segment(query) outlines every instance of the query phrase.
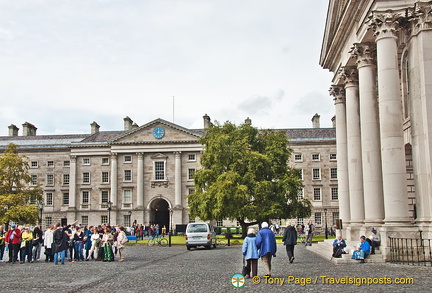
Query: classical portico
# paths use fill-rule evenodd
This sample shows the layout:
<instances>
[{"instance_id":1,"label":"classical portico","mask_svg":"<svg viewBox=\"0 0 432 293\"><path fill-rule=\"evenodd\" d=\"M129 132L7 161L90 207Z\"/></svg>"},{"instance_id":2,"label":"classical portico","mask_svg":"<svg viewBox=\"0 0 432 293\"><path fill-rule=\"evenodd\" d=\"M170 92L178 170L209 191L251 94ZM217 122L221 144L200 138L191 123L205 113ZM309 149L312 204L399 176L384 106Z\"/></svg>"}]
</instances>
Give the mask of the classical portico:
<instances>
[{"instance_id":1,"label":"classical portico","mask_svg":"<svg viewBox=\"0 0 432 293\"><path fill-rule=\"evenodd\" d=\"M428 77L432 72L432 18L432 6L429 2L417 1L379 1L335 1L330 1L327 23L321 55L320 64L335 73L330 92L335 102L340 200L340 216L344 223L343 232L347 238L357 239L360 234L370 234L370 227L379 227L386 256L387 236L398 237L418 237L419 229L430 237L432 203L429 198L432 191L432 173L431 169L432 143L432 85Z\"/></svg>"}]
</instances>

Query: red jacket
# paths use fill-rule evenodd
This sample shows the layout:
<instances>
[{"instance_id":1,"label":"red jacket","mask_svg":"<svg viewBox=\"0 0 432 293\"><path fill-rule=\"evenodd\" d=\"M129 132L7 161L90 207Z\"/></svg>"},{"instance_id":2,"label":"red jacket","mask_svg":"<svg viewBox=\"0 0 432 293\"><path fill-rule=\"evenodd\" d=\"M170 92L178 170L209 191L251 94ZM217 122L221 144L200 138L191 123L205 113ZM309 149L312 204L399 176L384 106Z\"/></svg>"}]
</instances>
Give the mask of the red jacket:
<instances>
[{"instance_id":1,"label":"red jacket","mask_svg":"<svg viewBox=\"0 0 432 293\"><path fill-rule=\"evenodd\" d=\"M12 240L12 244L19 244L21 241L21 231L17 228L13 229L15 230L10 229L6 234L5 238L5 242L9 244L10 242L10 237L13 232L15 232L15 234Z\"/></svg>"}]
</instances>

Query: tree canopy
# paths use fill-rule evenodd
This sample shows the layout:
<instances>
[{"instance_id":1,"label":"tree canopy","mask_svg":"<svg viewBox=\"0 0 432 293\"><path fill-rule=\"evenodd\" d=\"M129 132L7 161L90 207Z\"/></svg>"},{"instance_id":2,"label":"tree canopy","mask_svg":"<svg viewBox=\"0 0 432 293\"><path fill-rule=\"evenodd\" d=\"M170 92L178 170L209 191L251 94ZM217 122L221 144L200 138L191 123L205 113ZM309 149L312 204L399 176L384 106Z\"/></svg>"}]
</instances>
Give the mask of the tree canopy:
<instances>
[{"instance_id":1,"label":"tree canopy","mask_svg":"<svg viewBox=\"0 0 432 293\"><path fill-rule=\"evenodd\" d=\"M218 220L227 219L239 221L243 228L244 234L246 226L273 219L286 219L311 216L311 205L309 200L298 200L298 192L302 185L299 170L294 169L288 165L291 150L288 146L288 140L284 131L268 130L259 130L249 124L244 124L237 126L229 121L222 125L217 122L206 131L200 142L204 145L205 149L201 158L201 169L196 171L194 178L196 191L189 196L190 213L192 217L198 216L201 220Z\"/></svg>"},{"instance_id":2,"label":"tree canopy","mask_svg":"<svg viewBox=\"0 0 432 293\"><path fill-rule=\"evenodd\" d=\"M32 180L29 171L29 165L26 157L18 154L16 145L11 143L0 158L0 219L1 223L8 223L11 221L22 224L33 224L37 223L38 217L38 208L35 203L38 203L42 198L42 189L38 187L29 187Z\"/></svg>"}]
</instances>

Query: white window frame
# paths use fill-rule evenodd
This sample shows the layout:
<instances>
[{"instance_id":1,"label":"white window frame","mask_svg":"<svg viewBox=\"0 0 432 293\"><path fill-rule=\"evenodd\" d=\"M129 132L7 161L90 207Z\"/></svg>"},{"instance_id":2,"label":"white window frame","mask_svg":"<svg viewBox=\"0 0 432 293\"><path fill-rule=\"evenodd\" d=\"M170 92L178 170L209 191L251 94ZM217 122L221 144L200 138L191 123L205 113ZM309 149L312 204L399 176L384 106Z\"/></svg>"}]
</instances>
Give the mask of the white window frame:
<instances>
[{"instance_id":1,"label":"white window frame","mask_svg":"<svg viewBox=\"0 0 432 293\"><path fill-rule=\"evenodd\" d=\"M100 164L105 165L109 165L109 158L108 157L104 157L101 159L102 163Z\"/></svg>"},{"instance_id":2,"label":"white window frame","mask_svg":"<svg viewBox=\"0 0 432 293\"><path fill-rule=\"evenodd\" d=\"M330 153L329 158L329 160L334 161L338 160L337 159L337 154L335 153Z\"/></svg>"},{"instance_id":3,"label":"white window frame","mask_svg":"<svg viewBox=\"0 0 432 293\"><path fill-rule=\"evenodd\" d=\"M109 184L110 176L109 172L102 172L101 177L101 183L105 184Z\"/></svg>"},{"instance_id":4,"label":"white window frame","mask_svg":"<svg viewBox=\"0 0 432 293\"><path fill-rule=\"evenodd\" d=\"M303 155L300 153L295 153L294 156L294 162L303 162ZM299 157L299 158L297 157L298 155Z\"/></svg>"},{"instance_id":5,"label":"white window frame","mask_svg":"<svg viewBox=\"0 0 432 293\"><path fill-rule=\"evenodd\" d=\"M63 161L63 166L66 167L70 167L70 160L67 160Z\"/></svg>"},{"instance_id":6,"label":"white window frame","mask_svg":"<svg viewBox=\"0 0 432 293\"><path fill-rule=\"evenodd\" d=\"M50 160L51 161L47 161L47 167L54 167L54 161Z\"/></svg>"},{"instance_id":7,"label":"white window frame","mask_svg":"<svg viewBox=\"0 0 432 293\"><path fill-rule=\"evenodd\" d=\"M101 223L104 224L108 224L108 215L101 215Z\"/></svg>"},{"instance_id":8,"label":"white window frame","mask_svg":"<svg viewBox=\"0 0 432 293\"><path fill-rule=\"evenodd\" d=\"M82 165L90 165L91 163L90 162L90 158L86 157L87 158L82 158Z\"/></svg>"},{"instance_id":9,"label":"white window frame","mask_svg":"<svg viewBox=\"0 0 432 293\"><path fill-rule=\"evenodd\" d=\"M339 219L340 215L339 217L339 213L338 211L336 212L332 212L332 218L334 227L336 224L336 220Z\"/></svg>"},{"instance_id":10,"label":"white window frame","mask_svg":"<svg viewBox=\"0 0 432 293\"><path fill-rule=\"evenodd\" d=\"M313 187L313 200L316 201L322 201L322 189L319 187ZM319 197L319 199L316 198Z\"/></svg>"},{"instance_id":11,"label":"white window frame","mask_svg":"<svg viewBox=\"0 0 432 293\"><path fill-rule=\"evenodd\" d=\"M314 214L314 218L315 222L314 220L316 226L322 226L322 218L323 216L321 212L315 212Z\"/></svg>"},{"instance_id":12,"label":"white window frame","mask_svg":"<svg viewBox=\"0 0 432 293\"><path fill-rule=\"evenodd\" d=\"M338 187L331 187L331 200L338 200Z\"/></svg>"},{"instance_id":13,"label":"white window frame","mask_svg":"<svg viewBox=\"0 0 432 293\"><path fill-rule=\"evenodd\" d=\"M88 226L88 222L89 218L88 216L81 216L81 227Z\"/></svg>"},{"instance_id":14,"label":"white window frame","mask_svg":"<svg viewBox=\"0 0 432 293\"><path fill-rule=\"evenodd\" d=\"M196 161L196 154L188 154L188 160L189 162L193 162Z\"/></svg>"},{"instance_id":15,"label":"white window frame","mask_svg":"<svg viewBox=\"0 0 432 293\"><path fill-rule=\"evenodd\" d=\"M51 224L52 226L53 220L52 222L52 217L48 216L46 217L45 218L45 226L46 230Z\"/></svg>"},{"instance_id":16,"label":"white window frame","mask_svg":"<svg viewBox=\"0 0 432 293\"><path fill-rule=\"evenodd\" d=\"M312 180L321 180L321 169L319 168L313 168L312 171ZM315 170L318 170L318 176L315 176Z\"/></svg>"},{"instance_id":17,"label":"white window frame","mask_svg":"<svg viewBox=\"0 0 432 293\"><path fill-rule=\"evenodd\" d=\"M132 162L132 155L124 155L124 160L123 160L125 164L131 164Z\"/></svg>"},{"instance_id":18,"label":"white window frame","mask_svg":"<svg viewBox=\"0 0 432 293\"><path fill-rule=\"evenodd\" d=\"M63 185L69 185L70 183L70 174L63 174Z\"/></svg>"},{"instance_id":19,"label":"white window frame","mask_svg":"<svg viewBox=\"0 0 432 293\"><path fill-rule=\"evenodd\" d=\"M84 205L86 205L90 204L90 191L88 190L83 190L81 193L81 203ZM87 197L87 201L85 201L85 197Z\"/></svg>"},{"instance_id":20,"label":"white window frame","mask_svg":"<svg viewBox=\"0 0 432 293\"><path fill-rule=\"evenodd\" d=\"M193 181L194 179L194 177L196 170L195 168L189 168L188 171L188 179L189 181Z\"/></svg>"},{"instance_id":21,"label":"white window frame","mask_svg":"<svg viewBox=\"0 0 432 293\"><path fill-rule=\"evenodd\" d=\"M128 170L124 170L123 174L124 173L123 181L126 182L132 182L133 175L132 170L126 169ZM127 174L128 173L130 174ZM127 178L128 177L130 178Z\"/></svg>"},{"instance_id":22,"label":"white window frame","mask_svg":"<svg viewBox=\"0 0 432 293\"><path fill-rule=\"evenodd\" d=\"M108 190L102 190L100 194L100 200L101 204L107 204L109 201L110 195ZM103 195L106 194L106 197Z\"/></svg>"},{"instance_id":23,"label":"white window frame","mask_svg":"<svg viewBox=\"0 0 432 293\"><path fill-rule=\"evenodd\" d=\"M131 215L123 215L124 225L124 227L131 227Z\"/></svg>"},{"instance_id":24,"label":"white window frame","mask_svg":"<svg viewBox=\"0 0 432 293\"><path fill-rule=\"evenodd\" d=\"M49 186L53 186L54 184L54 174L47 174L47 178L46 185Z\"/></svg>"},{"instance_id":25,"label":"white window frame","mask_svg":"<svg viewBox=\"0 0 432 293\"><path fill-rule=\"evenodd\" d=\"M297 196L298 200L304 200L304 188L300 188L298 191Z\"/></svg>"},{"instance_id":26,"label":"white window frame","mask_svg":"<svg viewBox=\"0 0 432 293\"><path fill-rule=\"evenodd\" d=\"M31 184L32 186L36 186L38 183L38 175L36 174L31 174Z\"/></svg>"},{"instance_id":27,"label":"white window frame","mask_svg":"<svg viewBox=\"0 0 432 293\"><path fill-rule=\"evenodd\" d=\"M311 155L312 161L320 161L320 154L318 153L314 153ZM314 157L317 156L317 158Z\"/></svg>"},{"instance_id":28,"label":"white window frame","mask_svg":"<svg viewBox=\"0 0 432 293\"><path fill-rule=\"evenodd\" d=\"M153 163L153 176L155 181L165 181L167 177L166 172L166 161L164 160L155 160ZM163 178L157 178L156 173L159 170L156 170L156 165L159 163L163 163L163 171L162 169L163 174Z\"/></svg>"},{"instance_id":29,"label":"white window frame","mask_svg":"<svg viewBox=\"0 0 432 293\"><path fill-rule=\"evenodd\" d=\"M337 177L338 173L337 175L337 169L336 167L332 167L331 169L330 167L330 178L331 180L335 180L339 179Z\"/></svg>"},{"instance_id":30,"label":"white window frame","mask_svg":"<svg viewBox=\"0 0 432 293\"><path fill-rule=\"evenodd\" d=\"M83 172L82 175L83 176L82 179L82 183L85 184L90 184L91 182L90 177L91 179L91 175L90 172Z\"/></svg>"},{"instance_id":31,"label":"white window frame","mask_svg":"<svg viewBox=\"0 0 432 293\"><path fill-rule=\"evenodd\" d=\"M30 164L30 168L38 168L39 166L38 161L31 161Z\"/></svg>"},{"instance_id":32,"label":"white window frame","mask_svg":"<svg viewBox=\"0 0 432 293\"><path fill-rule=\"evenodd\" d=\"M45 196L45 205L48 206L53 206L54 197L52 192L47 192Z\"/></svg>"},{"instance_id":33,"label":"white window frame","mask_svg":"<svg viewBox=\"0 0 432 293\"><path fill-rule=\"evenodd\" d=\"M188 191L188 195L189 195L195 192L195 189L193 188L189 188Z\"/></svg>"},{"instance_id":34,"label":"white window frame","mask_svg":"<svg viewBox=\"0 0 432 293\"><path fill-rule=\"evenodd\" d=\"M123 203L126 204L130 204L132 203L132 199L133 195L132 189L124 189L123 192ZM126 193L129 193L128 197L130 198L127 198Z\"/></svg>"},{"instance_id":35,"label":"white window frame","mask_svg":"<svg viewBox=\"0 0 432 293\"><path fill-rule=\"evenodd\" d=\"M62 195L62 205L69 205L70 201L70 197L69 192L63 192ZM67 194L67 199L66 197Z\"/></svg>"}]
</instances>

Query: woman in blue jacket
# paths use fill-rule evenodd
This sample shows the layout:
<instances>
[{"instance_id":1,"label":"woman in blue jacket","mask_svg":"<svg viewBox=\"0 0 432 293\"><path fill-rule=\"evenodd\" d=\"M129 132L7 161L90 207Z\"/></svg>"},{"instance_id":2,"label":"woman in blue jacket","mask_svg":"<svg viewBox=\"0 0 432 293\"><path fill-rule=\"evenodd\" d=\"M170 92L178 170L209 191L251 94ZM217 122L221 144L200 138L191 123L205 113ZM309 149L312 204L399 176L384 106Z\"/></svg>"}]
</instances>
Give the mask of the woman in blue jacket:
<instances>
[{"instance_id":1,"label":"woman in blue jacket","mask_svg":"<svg viewBox=\"0 0 432 293\"><path fill-rule=\"evenodd\" d=\"M258 250L256 246L256 238L255 231L253 228L249 228L248 231L247 237L245 238L243 243L242 252L247 262L246 268L246 272L247 272L245 277L248 278L255 276L257 276L258 262ZM251 271L252 269L252 273L251 275Z\"/></svg>"}]
</instances>

